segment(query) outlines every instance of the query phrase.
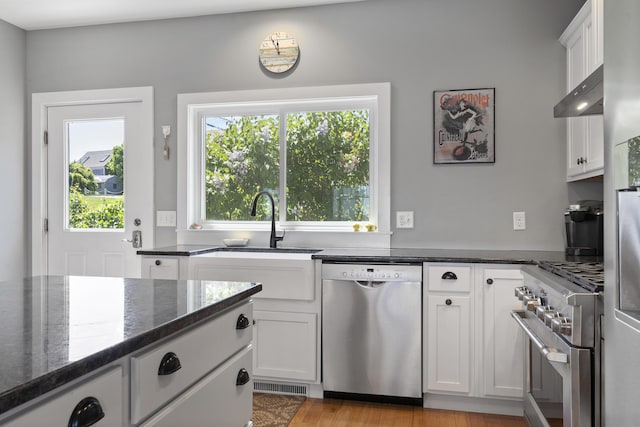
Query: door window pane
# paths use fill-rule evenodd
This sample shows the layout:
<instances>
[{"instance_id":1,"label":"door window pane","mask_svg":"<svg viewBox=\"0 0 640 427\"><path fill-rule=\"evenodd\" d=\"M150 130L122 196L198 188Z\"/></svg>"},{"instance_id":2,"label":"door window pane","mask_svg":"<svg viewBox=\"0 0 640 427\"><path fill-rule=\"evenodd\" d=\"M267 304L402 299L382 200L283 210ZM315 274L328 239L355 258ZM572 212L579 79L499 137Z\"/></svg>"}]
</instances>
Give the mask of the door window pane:
<instances>
[{"instance_id":1,"label":"door window pane","mask_svg":"<svg viewBox=\"0 0 640 427\"><path fill-rule=\"evenodd\" d=\"M369 110L347 110L341 111L302 113L292 113L287 116L287 221L368 221L370 214L369 184L370 174L369 156L370 148Z\"/></svg>"},{"instance_id":2,"label":"door window pane","mask_svg":"<svg viewBox=\"0 0 640 427\"><path fill-rule=\"evenodd\" d=\"M212 221L233 221L254 219L250 215L253 198L259 191L267 190L276 196L279 185L279 124L277 115L244 115L240 116L209 116L204 119L205 129L205 175L204 179L206 219ZM267 215L270 220L270 207L261 202L256 218L264 220Z\"/></svg>"},{"instance_id":3,"label":"door window pane","mask_svg":"<svg viewBox=\"0 0 640 427\"><path fill-rule=\"evenodd\" d=\"M68 198L67 229L124 229L124 119L100 119L98 120L79 120L66 122L66 135L68 158Z\"/></svg>"}]
</instances>

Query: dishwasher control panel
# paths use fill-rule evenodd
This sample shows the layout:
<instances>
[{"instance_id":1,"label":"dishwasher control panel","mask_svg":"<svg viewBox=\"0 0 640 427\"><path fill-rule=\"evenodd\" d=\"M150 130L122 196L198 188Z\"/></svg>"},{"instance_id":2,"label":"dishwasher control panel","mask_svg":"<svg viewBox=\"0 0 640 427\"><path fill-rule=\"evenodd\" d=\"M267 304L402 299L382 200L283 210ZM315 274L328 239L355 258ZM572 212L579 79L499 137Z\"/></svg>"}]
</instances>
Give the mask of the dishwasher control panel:
<instances>
[{"instance_id":1,"label":"dishwasher control panel","mask_svg":"<svg viewBox=\"0 0 640 427\"><path fill-rule=\"evenodd\" d=\"M323 264L322 269L322 278L332 280L361 280L384 281L422 282L422 267L418 265L364 265L342 264Z\"/></svg>"}]
</instances>

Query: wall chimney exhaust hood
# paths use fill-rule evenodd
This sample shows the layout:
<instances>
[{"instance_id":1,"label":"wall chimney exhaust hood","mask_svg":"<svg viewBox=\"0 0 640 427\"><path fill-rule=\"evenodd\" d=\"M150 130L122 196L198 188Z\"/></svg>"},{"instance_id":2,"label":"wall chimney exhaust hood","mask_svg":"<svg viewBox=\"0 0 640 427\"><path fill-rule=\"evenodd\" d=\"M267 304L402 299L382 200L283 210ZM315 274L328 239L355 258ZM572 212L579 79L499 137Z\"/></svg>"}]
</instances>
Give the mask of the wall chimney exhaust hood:
<instances>
[{"instance_id":1,"label":"wall chimney exhaust hood","mask_svg":"<svg viewBox=\"0 0 640 427\"><path fill-rule=\"evenodd\" d=\"M554 107L554 118L570 117L574 117L603 114L603 65L601 65L565 97Z\"/></svg>"}]
</instances>

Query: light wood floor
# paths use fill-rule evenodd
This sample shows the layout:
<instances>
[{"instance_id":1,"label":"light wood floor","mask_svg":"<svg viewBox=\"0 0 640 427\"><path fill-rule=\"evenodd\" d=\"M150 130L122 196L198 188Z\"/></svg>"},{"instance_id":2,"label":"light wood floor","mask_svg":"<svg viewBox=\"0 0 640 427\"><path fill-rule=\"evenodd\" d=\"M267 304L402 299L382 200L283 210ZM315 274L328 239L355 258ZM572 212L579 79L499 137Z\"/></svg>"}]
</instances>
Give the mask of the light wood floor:
<instances>
[{"instance_id":1,"label":"light wood floor","mask_svg":"<svg viewBox=\"0 0 640 427\"><path fill-rule=\"evenodd\" d=\"M373 426L386 427L417 427L421 426L438 427L527 427L526 423L522 417L515 417L441 410L424 409L417 407L327 399L307 399L303 404L289 425L289 427L369 427Z\"/></svg>"}]
</instances>

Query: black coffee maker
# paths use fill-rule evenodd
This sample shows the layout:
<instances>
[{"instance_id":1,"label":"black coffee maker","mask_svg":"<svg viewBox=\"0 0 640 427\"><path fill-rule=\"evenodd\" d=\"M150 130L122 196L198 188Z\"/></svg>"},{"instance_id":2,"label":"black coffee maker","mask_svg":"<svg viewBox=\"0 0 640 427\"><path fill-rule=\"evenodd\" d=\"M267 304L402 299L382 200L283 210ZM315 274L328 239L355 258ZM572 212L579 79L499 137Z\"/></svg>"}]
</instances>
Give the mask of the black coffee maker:
<instances>
[{"instance_id":1,"label":"black coffee maker","mask_svg":"<svg viewBox=\"0 0 640 427\"><path fill-rule=\"evenodd\" d=\"M603 256L603 206L602 201L585 200L569 206L569 208L565 213L566 249L566 254L573 256Z\"/></svg>"}]
</instances>

